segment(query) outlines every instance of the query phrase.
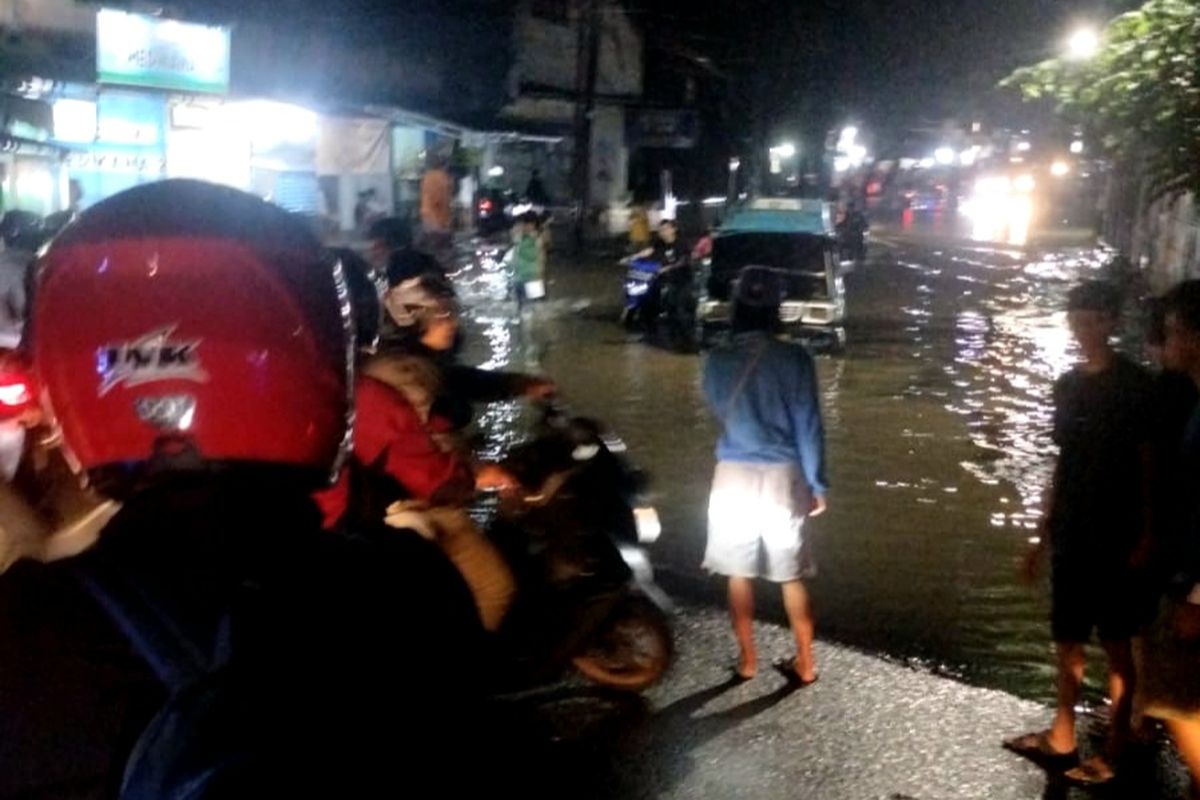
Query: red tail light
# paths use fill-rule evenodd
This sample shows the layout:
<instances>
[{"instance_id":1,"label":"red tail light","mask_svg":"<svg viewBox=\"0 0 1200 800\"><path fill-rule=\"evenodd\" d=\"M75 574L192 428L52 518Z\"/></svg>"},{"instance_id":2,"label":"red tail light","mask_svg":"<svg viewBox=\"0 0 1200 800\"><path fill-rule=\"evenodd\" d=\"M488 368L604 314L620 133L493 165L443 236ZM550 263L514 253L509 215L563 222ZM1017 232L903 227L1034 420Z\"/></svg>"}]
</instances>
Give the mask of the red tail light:
<instances>
[{"instance_id":1,"label":"red tail light","mask_svg":"<svg viewBox=\"0 0 1200 800\"><path fill-rule=\"evenodd\" d=\"M0 418L9 418L19 415L34 405L36 393L32 379L17 353L10 350L0 349Z\"/></svg>"},{"instance_id":2,"label":"red tail light","mask_svg":"<svg viewBox=\"0 0 1200 800\"><path fill-rule=\"evenodd\" d=\"M493 202L489 199L485 199L480 202L480 211L484 213L488 213L492 210L493 206Z\"/></svg>"},{"instance_id":3,"label":"red tail light","mask_svg":"<svg viewBox=\"0 0 1200 800\"><path fill-rule=\"evenodd\" d=\"M1 376L0 381L0 408L18 410L29 404L33 400L32 391L28 381L19 376Z\"/></svg>"}]
</instances>

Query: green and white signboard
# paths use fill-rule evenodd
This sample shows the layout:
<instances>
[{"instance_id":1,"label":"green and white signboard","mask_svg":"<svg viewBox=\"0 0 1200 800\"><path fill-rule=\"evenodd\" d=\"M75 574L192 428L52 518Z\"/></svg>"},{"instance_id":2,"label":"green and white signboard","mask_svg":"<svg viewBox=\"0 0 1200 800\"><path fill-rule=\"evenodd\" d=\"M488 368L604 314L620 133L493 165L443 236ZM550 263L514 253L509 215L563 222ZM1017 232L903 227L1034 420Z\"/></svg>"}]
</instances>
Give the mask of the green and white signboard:
<instances>
[{"instance_id":1,"label":"green and white signboard","mask_svg":"<svg viewBox=\"0 0 1200 800\"><path fill-rule=\"evenodd\" d=\"M102 8L97 14L97 70L99 83L128 85L199 93L226 93L229 87L230 32L227 27L202 25Z\"/></svg>"}]
</instances>

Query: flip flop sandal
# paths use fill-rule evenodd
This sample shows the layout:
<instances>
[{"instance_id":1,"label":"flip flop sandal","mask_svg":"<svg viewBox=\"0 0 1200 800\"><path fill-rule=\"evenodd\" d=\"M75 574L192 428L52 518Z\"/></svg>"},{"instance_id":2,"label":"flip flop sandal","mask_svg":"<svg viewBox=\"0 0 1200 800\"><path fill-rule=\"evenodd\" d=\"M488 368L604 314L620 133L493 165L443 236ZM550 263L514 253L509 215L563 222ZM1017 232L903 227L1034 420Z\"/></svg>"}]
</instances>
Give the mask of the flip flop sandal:
<instances>
[{"instance_id":1,"label":"flip flop sandal","mask_svg":"<svg viewBox=\"0 0 1200 800\"><path fill-rule=\"evenodd\" d=\"M1046 770L1055 771L1063 771L1076 766L1079 762L1078 749L1065 753L1053 750L1048 743L1048 731L1028 733L1005 741L1001 744L1006 749L1033 762Z\"/></svg>"},{"instance_id":2,"label":"flip flop sandal","mask_svg":"<svg viewBox=\"0 0 1200 800\"><path fill-rule=\"evenodd\" d=\"M1094 787L1106 785L1115 779L1115 772L1106 762L1099 758L1091 758L1064 772L1063 777L1072 784L1083 787Z\"/></svg>"},{"instance_id":3,"label":"flip flop sandal","mask_svg":"<svg viewBox=\"0 0 1200 800\"><path fill-rule=\"evenodd\" d=\"M729 670L730 674L730 682L735 683L743 683L748 682L754 679L756 675L744 675L736 664L731 666Z\"/></svg>"},{"instance_id":4,"label":"flip flop sandal","mask_svg":"<svg viewBox=\"0 0 1200 800\"><path fill-rule=\"evenodd\" d=\"M782 660L776 661L773 665L774 669L782 675L787 681L790 686L798 689L810 686L818 681L819 675L815 676L810 680L803 680L795 670L794 661Z\"/></svg>"}]
</instances>

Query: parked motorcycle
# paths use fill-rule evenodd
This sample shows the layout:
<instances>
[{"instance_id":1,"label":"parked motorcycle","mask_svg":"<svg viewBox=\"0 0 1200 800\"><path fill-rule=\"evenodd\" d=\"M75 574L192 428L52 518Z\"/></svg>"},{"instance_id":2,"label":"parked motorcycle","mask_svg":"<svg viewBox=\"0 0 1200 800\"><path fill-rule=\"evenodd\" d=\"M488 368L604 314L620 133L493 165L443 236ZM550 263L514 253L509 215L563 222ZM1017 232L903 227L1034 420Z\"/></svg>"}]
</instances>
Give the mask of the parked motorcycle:
<instances>
[{"instance_id":1,"label":"parked motorcycle","mask_svg":"<svg viewBox=\"0 0 1200 800\"><path fill-rule=\"evenodd\" d=\"M570 666L593 683L620 690L639 691L655 683L666 671L674 655L668 599L656 583L643 545L657 538L659 527L654 509L636 507L646 479L623 458L624 445L590 420L570 416L557 406L545 407L538 436L514 449L503 463L521 483L522 491L503 495L490 535L512 565L518 586L518 598L497 635L517 685L552 679Z\"/></svg>"}]
</instances>

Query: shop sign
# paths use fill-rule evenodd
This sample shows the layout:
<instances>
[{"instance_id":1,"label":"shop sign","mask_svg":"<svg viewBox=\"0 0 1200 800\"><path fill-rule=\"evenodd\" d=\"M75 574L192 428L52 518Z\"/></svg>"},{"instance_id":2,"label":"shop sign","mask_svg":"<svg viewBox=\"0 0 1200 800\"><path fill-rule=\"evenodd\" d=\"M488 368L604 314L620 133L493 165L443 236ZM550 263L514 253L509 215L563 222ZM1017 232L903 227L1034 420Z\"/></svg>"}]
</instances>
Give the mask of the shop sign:
<instances>
[{"instance_id":1,"label":"shop sign","mask_svg":"<svg viewBox=\"0 0 1200 800\"><path fill-rule=\"evenodd\" d=\"M688 109L641 109L630 111L627 117L626 132L627 143L632 147L665 148L691 148L695 146L699 133L699 120L696 111Z\"/></svg>"},{"instance_id":2,"label":"shop sign","mask_svg":"<svg viewBox=\"0 0 1200 800\"><path fill-rule=\"evenodd\" d=\"M97 80L102 83L131 85L182 91L221 93L228 92L229 82L230 31L227 27L201 25L129 13L112 9L101 9L97 15Z\"/></svg>"},{"instance_id":3,"label":"shop sign","mask_svg":"<svg viewBox=\"0 0 1200 800\"><path fill-rule=\"evenodd\" d=\"M166 168L165 158L159 155L130 152L93 150L85 152L75 152L68 154L66 161L68 169L71 173L80 172L114 172L156 176L165 174Z\"/></svg>"}]
</instances>

